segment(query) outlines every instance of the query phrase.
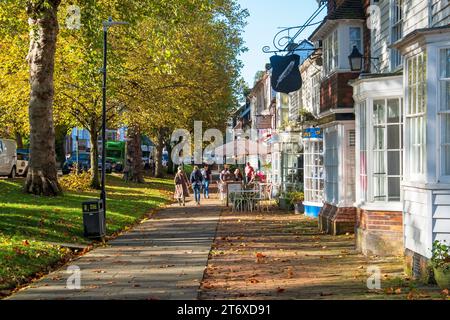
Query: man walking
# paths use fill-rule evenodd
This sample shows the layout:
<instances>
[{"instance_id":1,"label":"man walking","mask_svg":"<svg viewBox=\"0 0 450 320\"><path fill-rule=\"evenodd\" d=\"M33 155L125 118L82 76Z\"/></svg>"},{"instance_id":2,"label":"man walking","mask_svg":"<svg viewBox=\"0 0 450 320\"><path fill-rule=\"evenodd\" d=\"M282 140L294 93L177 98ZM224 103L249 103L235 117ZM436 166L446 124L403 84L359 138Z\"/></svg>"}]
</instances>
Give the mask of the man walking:
<instances>
[{"instance_id":1,"label":"man walking","mask_svg":"<svg viewBox=\"0 0 450 320\"><path fill-rule=\"evenodd\" d=\"M204 197L205 199L209 199L209 185L211 181L211 170L210 170L208 165L205 165L203 169L202 168L203 184L203 191Z\"/></svg>"},{"instance_id":2,"label":"man walking","mask_svg":"<svg viewBox=\"0 0 450 320\"><path fill-rule=\"evenodd\" d=\"M203 177L201 171L200 171L198 166L194 166L194 170L191 174L190 179L194 193L195 202L199 205L200 205L200 198L201 188L203 180Z\"/></svg>"}]
</instances>

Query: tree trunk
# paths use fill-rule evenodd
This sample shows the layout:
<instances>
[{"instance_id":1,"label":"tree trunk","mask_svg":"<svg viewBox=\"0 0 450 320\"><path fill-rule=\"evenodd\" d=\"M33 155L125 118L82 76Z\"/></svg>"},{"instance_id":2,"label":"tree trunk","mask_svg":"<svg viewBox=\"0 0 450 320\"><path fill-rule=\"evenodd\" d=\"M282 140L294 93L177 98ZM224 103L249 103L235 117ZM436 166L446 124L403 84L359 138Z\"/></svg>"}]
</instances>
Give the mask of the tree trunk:
<instances>
[{"instance_id":1,"label":"tree trunk","mask_svg":"<svg viewBox=\"0 0 450 320\"><path fill-rule=\"evenodd\" d=\"M30 133L30 160L28 173L24 188L25 192L37 195L52 196L61 194L61 189L58 181L57 174L55 148L55 136L53 120L54 76L54 65L57 37L59 29L57 18L57 12L60 0L33 1L29 0L27 4L27 12L29 17L30 33L30 47L27 59L30 67L30 83L31 87L29 107Z\"/></svg>"},{"instance_id":2,"label":"tree trunk","mask_svg":"<svg viewBox=\"0 0 450 320\"><path fill-rule=\"evenodd\" d=\"M138 127L130 127L128 134L127 149L127 153L128 159L131 159L131 172L130 180L137 183L143 183L145 182L143 174L142 154L141 141L141 135L140 131Z\"/></svg>"},{"instance_id":3,"label":"tree trunk","mask_svg":"<svg viewBox=\"0 0 450 320\"><path fill-rule=\"evenodd\" d=\"M97 123L93 120L91 123L91 128L89 129L90 135L90 142L91 146L90 150L91 168L91 187L95 189L100 190L101 188L99 177L99 157L98 142L98 138Z\"/></svg>"},{"instance_id":4,"label":"tree trunk","mask_svg":"<svg viewBox=\"0 0 450 320\"><path fill-rule=\"evenodd\" d=\"M172 145L170 141L168 141L167 143L166 141L166 146L165 146L167 150L169 156L168 158L168 162L167 167L168 165L167 172L169 174L174 174L174 164L171 156L172 150Z\"/></svg>"},{"instance_id":5,"label":"tree trunk","mask_svg":"<svg viewBox=\"0 0 450 320\"><path fill-rule=\"evenodd\" d=\"M155 151L156 149L155 156L155 178L159 178L163 177L163 168L162 163L164 143L164 129L159 129L158 135L156 140L155 143Z\"/></svg>"},{"instance_id":6,"label":"tree trunk","mask_svg":"<svg viewBox=\"0 0 450 320\"><path fill-rule=\"evenodd\" d=\"M16 131L15 134L15 139L17 143L17 148L19 149L23 149L24 145L23 147L23 141L22 134L20 132Z\"/></svg>"}]
</instances>

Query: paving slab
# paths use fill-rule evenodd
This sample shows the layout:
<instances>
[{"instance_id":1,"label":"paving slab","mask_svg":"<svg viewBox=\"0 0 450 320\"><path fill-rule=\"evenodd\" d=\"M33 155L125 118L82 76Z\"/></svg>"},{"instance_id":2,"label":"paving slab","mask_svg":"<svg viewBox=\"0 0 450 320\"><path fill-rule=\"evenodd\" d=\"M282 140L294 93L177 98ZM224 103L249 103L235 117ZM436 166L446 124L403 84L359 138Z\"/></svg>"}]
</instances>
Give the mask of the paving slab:
<instances>
[{"instance_id":1,"label":"paving slab","mask_svg":"<svg viewBox=\"0 0 450 320\"><path fill-rule=\"evenodd\" d=\"M156 300L174 299L191 300L197 299L200 285L214 238L221 211L220 200L204 200L201 206L197 206L191 201L184 207L174 205L162 210L135 228L111 241L104 247L97 248L67 265L35 282L8 298L13 300ZM67 271L69 266L79 266L81 273L80 288L73 290L67 289L67 281L72 274Z\"/></svg>"}]
</instances>

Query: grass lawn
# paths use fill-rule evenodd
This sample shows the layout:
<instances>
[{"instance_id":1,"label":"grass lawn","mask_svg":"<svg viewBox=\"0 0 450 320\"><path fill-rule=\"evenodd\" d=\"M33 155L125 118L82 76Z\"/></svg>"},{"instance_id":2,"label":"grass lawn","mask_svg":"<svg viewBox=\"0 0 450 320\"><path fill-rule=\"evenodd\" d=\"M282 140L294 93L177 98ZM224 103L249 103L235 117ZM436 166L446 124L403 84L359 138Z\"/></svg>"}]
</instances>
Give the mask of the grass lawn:
<instances>
[{"instance_id":1,"label":"grass lawn","mask_svg":"<svg viewBox=\"0 0 450 320\"><path fill-rule=\"evenodd\" d=\"M81 203L86 200L99 197L99 191L79 192L66 192L64 196L53 198L46 198L27 195L22 192L23 180L6 180L0 179L0 290L11 289L31 278L38 273L46 271L48 267L62 261L70 251L52 243L64 243L89 244L90 240L83 238L83 229ZM171 179L146 179L146 184L125 183L119 176L111 175L107 177L107 231L108 235L125 230L154 209L168 202L170 198L169 193L173 188Z\"/></svg>"}]
</instances>

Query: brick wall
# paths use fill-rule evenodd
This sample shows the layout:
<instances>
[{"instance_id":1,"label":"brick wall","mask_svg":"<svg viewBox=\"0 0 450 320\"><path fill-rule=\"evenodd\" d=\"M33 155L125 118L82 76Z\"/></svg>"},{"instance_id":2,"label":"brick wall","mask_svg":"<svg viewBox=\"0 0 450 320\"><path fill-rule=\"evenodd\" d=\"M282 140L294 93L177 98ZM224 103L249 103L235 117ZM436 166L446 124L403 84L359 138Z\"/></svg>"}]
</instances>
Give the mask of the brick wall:
<instances>
[{"instance_id":1,"label":"brick wall","mask_svg":"<svg viewBox=\"0 0 450 320\"><path fill-rule=\"evenodd\" d=\"M364 23L363 28L363 32L364 52L364 56L366 57L370 57L371 55L371 33L367 26L367 23ZM366 18L368 18L368 10L367 10L371 3L370 2L372 1L368 0L363 0L363 5L364 11L366 14ZM365 66L364 64L365 70L366 70L370 71L371 61L372 63L371 59L366 59L365 62Z\"/></svg>"},{"instance_id":2,"label":"brick wall","mask_svg":"<svg viewBox=\"0 0 450 320\"><path fill-rule=\"evenodd\" d=\"M390 212L374 211L370 211L358 209L357 214L357 227L358 227L364 230L383 231L388 231L402 233L403 231L403 216L402 212Z\"/></svg>"},{"instance_id":3,"label":"brick wall","mask_svg":"<svg viewBox=\"0 0 450 320\"><path fill-rule=\"evenodd\" d=\"M325 112L331 109L344 108L353 108L354 104L353 95L353 88L347 83L351 80L355 79L360 75L357 73L349 73L335 73L328 78L323 80L321 84L321 113Z\"/></svg>"},{"instance_id":4,"label":"brick wall","mask_svg":"<svg viewBox=\"0 0 450 320\"><path fill-rule=\"evenodd\" d=\"M395 212L373 211L357 209L356 236L356 243L358 250L367 255L371 255L373 254L381 256L402 255L404 250L403 239L403 216L402 212Z\"/></svg>"}]
</instances>

